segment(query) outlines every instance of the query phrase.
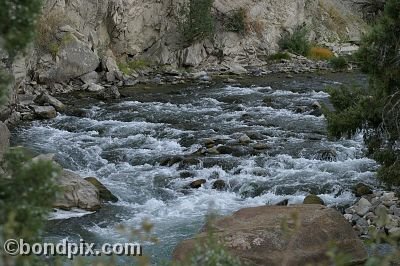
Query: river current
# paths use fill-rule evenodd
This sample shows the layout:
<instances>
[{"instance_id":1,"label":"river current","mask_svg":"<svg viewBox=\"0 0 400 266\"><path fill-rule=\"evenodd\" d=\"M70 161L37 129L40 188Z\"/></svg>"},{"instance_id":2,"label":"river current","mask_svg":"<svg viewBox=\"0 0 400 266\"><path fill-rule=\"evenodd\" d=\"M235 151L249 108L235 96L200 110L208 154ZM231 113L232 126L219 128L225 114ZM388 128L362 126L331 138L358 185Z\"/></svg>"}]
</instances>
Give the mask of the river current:
<instances>
[{"instance_id":1,"label":"river current","mask_svg":"<svg viewBox=\"0 0 400 266\"><path fill-rule=\"evenodd\" d=\"M169 259L175 246L180 240L191 237L203 226L206 214L213 212L224 215L245 207L275 204L285 199L291 204L300 203L309 192L320 196L327 205L340 207L352 203L355 198L350 189L359 181L374 185L374 176L377 165L373 160L364 157L364 148L361 134L349 140L330 140L327 136L325 118L311 115L307 112L298 112L301 106L310 107L315 101L328 104L328 95L325 91L325 87L351 83L367 84L365 76L358 74L340 74L314 75L296 75L292 78L277 76L240 81L237 85L218 82L212 85L202 84L171 86L124 88L120 92L126 97L110 102L103 102L88 98L83 94L78 94L73 97L59 97L70 106L66 112L51 120L26 123L15 129L13 133L14 144L22 145L37 153L54 153L58 162L64 167L78 173L82 176L95 176L119 198L118 203L108 203L98 212L77 218L66 212L60 212L48 222L45 238L56 242L66 238L73 241L82 238L87 242L120 242L126 239L116 228L119 223L127 227L137 227L144 218L154 223L154 231L160 242L156 245L144 242L144 253L152 258L154 265ZM183 165L161 166L160 162L167 157L189 155L200 149L208 138L214 139L217 145L233 146L239 150L237 154L210 154L195 156L200 162L194 165ZM203 178L206 182L200 189L187 189L189 182ZM221 191L211 188L216 179L224 180L228 187ZM335 157L325 161L320 155L325 151L334 151ZM249 144L238 144L238 140L244 133L252 140ZM256 152L250 147L262 144L268 148Z\"/></svg>"}]
</instances>

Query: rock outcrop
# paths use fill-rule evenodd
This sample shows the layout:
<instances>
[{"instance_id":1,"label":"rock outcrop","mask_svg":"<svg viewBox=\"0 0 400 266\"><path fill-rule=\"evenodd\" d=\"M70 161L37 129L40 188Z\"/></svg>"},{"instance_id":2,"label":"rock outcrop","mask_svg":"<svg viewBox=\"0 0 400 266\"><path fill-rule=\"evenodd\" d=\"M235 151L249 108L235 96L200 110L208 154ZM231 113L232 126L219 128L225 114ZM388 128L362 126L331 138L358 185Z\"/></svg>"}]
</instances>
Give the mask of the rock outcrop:
<instances>
[{"instance_id":1,"label":"rock outcrop","mask_svg":"<svg viewBox=\"0 0 400 266\"><path fill-rule=\"evenodd\" d=\"M338 251L350 255L354 264L361 263L367 259L367 254L362 243L346 220L336 210L316 205L299 205L297 206L266 206L242 209L230 216L218 219L211 223L215 237L221 241L231 254L237 256L241 261L250 265L329 265L329 260L326 255L330 243L335 243ZM202 232L193 239L184 241L177 246L172 257L178 261L183 261L193 250L197 241L201 241L207 238L207 232Z\"/></svg>"}]
</instances>

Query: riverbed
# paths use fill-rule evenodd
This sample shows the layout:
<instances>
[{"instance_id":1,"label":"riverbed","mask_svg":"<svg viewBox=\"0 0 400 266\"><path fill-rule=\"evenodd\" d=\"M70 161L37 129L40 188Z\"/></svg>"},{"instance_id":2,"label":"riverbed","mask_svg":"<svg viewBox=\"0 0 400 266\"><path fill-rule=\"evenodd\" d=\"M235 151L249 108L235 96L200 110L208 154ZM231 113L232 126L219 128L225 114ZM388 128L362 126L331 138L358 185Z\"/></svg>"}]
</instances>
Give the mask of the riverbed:
<instances>
[{"instance_id":1,"label":"riverbed","mask_svg":"<svg viewBox=\"0 0 400 266\"><path fill-rule=\"evenodd\" d=\"M367 84L367 77L357 73L305 74L290 77L282 75L239 80L230 84L217 81L210 84L196 84L173 86L157 86L141 85L131 88L121 88L122 99L109 102L95 100L82 93L58 97L68 105L68 110L54 119L25 123L13 130L13 141L15 145L23 145L37 154L54 153L56 159L63 167L79 173L82 177L95 176L119 198L118 203L106 203L99 212L77 218L69 218L68 213L48 222L45 238L56 242L66 238L75 242L81 238L88 242L100 243L125 241L126 237L117 230L119 223L128 228L137 227L145 219L154 224L154 233L159 240L159 244L144 243L144 253L156 264L169 259L176 244L200 231L208 213L229 214L241 208L276 203L288 198L290 204L301 203L308 193L318 194L327 205L339 208L351 204L356 198L350 189L360 181L375 186L374 174L377 167L376 162L364 156L364 148L361 134L349 140L334 140L327 137L325 117L312 115L307 110L315 102L329 105L326 87L337 87L343 84ZM203 154L195 156L200 163L165 165L159 163L172 156L188 156L203 148L211 138L217 146L235 147L235 154ZM190 182L204 178L206 182L200 189L192 189L187 187ZM225 180L226 188L219 190L213 189L213 183L217 180ZM250 143L241 143L237 140L244 135L250 138ZM335 156L320 156L328 152Z\"/></svg>"}]
</instances>

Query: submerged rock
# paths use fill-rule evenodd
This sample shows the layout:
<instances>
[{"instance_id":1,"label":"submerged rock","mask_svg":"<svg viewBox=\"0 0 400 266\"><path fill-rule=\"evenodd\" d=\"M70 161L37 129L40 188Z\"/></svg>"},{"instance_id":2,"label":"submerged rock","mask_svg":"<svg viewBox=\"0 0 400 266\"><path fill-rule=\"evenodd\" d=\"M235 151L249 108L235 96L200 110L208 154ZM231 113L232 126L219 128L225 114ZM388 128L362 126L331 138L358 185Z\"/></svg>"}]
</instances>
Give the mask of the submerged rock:
<instances>
[{"instance_id":1,"label":"submerged rock","mask_svg":"<svg viewBox=\"0 0 400 266\"><path fill-rule=\"evenodd\" d=\"M214 231L214 237L222 243L232 255L237 257L246 265L307 265L328 265L331 259L326 255L330 247L330 243L334 242L339 252L346 254L351 258L350 265L364 262L367 258L367 254L362 243L346 220L336 210L322 206L312 205L299 205L295 206L266 206L242 209L229 216L217 219L211 222L210 226ZM209 233L205 231L197 235L192 239L181 242L174 250L173 259L182 262L188 258L195 249L195 244L207 239ZM289 229L282 228L282 223L287 223ZM300 228L295 228L293 224L299 224ZM287 229L290 231L290 237L284 237L288 235Z\"/></svg>"},{"instance_id":2,"label":"submerged rock","mask_svg":"<svg viewBox=\"0 0 400 266\"><path fill-rule=\"evenodd\" d=\"M99 192L99 196L101 200L115 202L119 201L118 200L118 198L114 195L113 195L111 191L104 186L97 178L93 177L86 177L85 180L89 182L97 188Z\"/></svg>"}]
</instances>

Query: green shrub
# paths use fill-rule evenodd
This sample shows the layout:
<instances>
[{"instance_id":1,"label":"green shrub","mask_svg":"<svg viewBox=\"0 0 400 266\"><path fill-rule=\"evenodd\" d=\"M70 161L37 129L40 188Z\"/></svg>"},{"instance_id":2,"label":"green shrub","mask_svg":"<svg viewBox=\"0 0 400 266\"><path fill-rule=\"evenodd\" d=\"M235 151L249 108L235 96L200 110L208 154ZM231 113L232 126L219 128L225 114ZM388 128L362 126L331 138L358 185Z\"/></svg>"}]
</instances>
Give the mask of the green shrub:
<instances>
[{"instance_id":1,"label":"green shrub","mask_svg":"<svg viewBox=\"0 0 400 266\"><path fill-rule=\"evenodd\" d=\"M32 161L22 149L12 149L6 155L2 167L5 172L0 178L0 242L9 239L23 239L29 243L33 243L37 241L48 215L54 201L57 190L54 185L53 180L60 170L49 161ZM11 259L22 265L22 261L29 264L35 257L0 257L0 265L3 258L7 264ZM4 243L0 243L2 247Z\"/></svg>"},{"instance_id":2,"label":"green shrub","mask_svg":"<svg viewBox=\"0 0 400 266\"><path fill-rule=\"evenodd\" d=\"M308 55L310 51L311 45L307 37L308 33L308 29L303 25L296 28L292 34L285 34L279 42L280 49L287 50L290 52L295 53L305 56L307 56Z\"/></svg>"},{"instance_id":3,"label":"green shrub","mask_svg":"<svg viewBox=\"0 0 400 266\"><path fill-rule=\"evenodd\" d=\"M135 60L129 61L127 62L122 60L118 62L118 66L121 71L125 74L127 75L131 75L134 71L141 70L151 66L151 62L147 60L141 59L137 60Z\"/></svg>"},{"instance_id":4,"label":"green shrub","mask_svg":"<svg viewBox=\"0 0 400 266\"><path fill-rule=\"evenodd\" d=\"M249 22L247 10L243 8L238 8L240 9L235 10L228 14L224 22L224 27L226 31L236 32L239 33L244 34L248 32L250 27Z\"/></svg>"},{"instance_id":5,"label":"green shrub","mask_svg":"<svg viewBox=\"0 0 400 266\"><path fill-rule=\"evenodd\" d=\"M268 57L268 60L275 61L284 59L286 60L290 60L291 58L291 56L286 52L279 52L274 54L273 54Z\"/></svg>"},{"instance_id":6,"label":"green shrub","mask_svg":"<svg viewBox=\"0 0 400 266\"><path fill-rule=\"evenodd\" d=\"M334 57L330 59L330 65L334 68L332 69L339 70L343 70L347 68L348 66L348 62L346 58L342 56L338 56L340 57Z\"/></svg>"},{"instance_id":7,"label":"green shrub","mask_svg":"<svg viewBox=\"0 0 400 266\"><path fill-rule=\"evenodd\" d=\"M181 5L178 11L178 19L177 23L178 29L182 37L183 42L187 45L194 43L195 41L202 40L210 36L214 33L214 19L211 11L213 4L214 0L188 0L190 1L186 4Z\"/></svg>"}]
</instances>

